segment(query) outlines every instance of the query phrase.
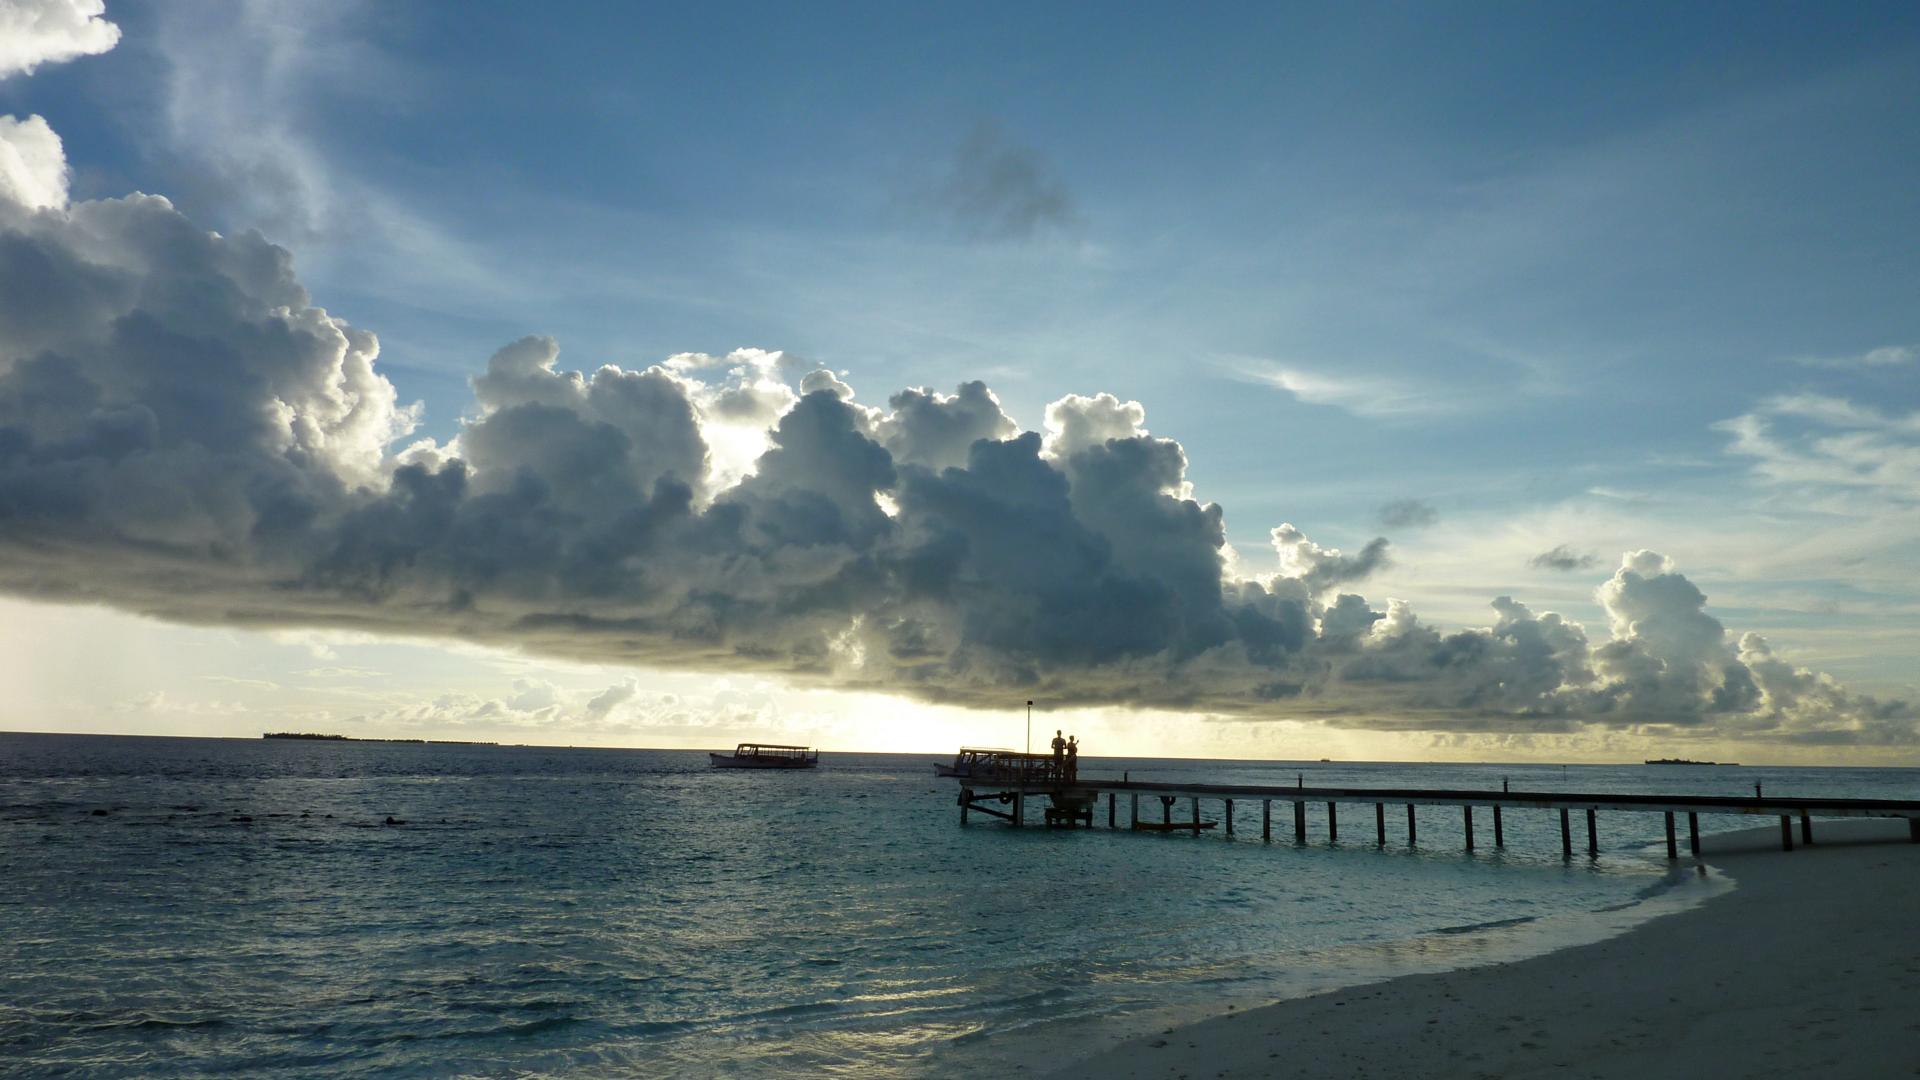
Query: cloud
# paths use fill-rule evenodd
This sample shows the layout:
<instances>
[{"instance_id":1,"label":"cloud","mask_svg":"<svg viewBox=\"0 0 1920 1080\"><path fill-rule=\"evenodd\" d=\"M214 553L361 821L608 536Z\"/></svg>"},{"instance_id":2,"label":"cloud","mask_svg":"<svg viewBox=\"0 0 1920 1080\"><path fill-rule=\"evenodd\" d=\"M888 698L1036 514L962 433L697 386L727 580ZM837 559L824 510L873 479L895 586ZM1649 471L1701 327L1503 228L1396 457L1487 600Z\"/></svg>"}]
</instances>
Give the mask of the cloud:
<instances>
[{"instance_id":1,"label":"cloud","mask_svg":"<svg viewBox=\"0 0 1920 1080\"><path fill-rule=\"evenodd\" d=\"M1835 369L1868 369L1898 367L1914 363L1920 356L1920 348L1913 345L1890 345L1871 349L1861 353L1835 356L1804 356L1792 358L1792 362L1806 366Z\"/></svg>"},{"instance_id":2,"label":"cloud","mask_svg":"<svg viewBox=\"0 0 1920 1080\"><path fill-rule=\"evenodd\" d=\"M31 72L41 65L109 51L119 40L119 28L100 17L104 9L100 0L0 0L0 79ZM61 209L67 204L69 172L60 138L41 116L33 115L23 119L0 115L0 200L30 209Z\"/></svg>"},{"instance_id":3,"label":"cloud","mask_svg":"<svg viewBox=\"0 0 1920 1080\"><path fill-rule=\"evenodd\" d=\"M1328 375L1293 366L1261 361L1242 361L1231 369L1235 377L1283 391L1305 404L1332 406L1367 418L1394 418L1447 412L1460 404L1455 396L1408 382L1384 378Z\"/></svg>"},{"instance_id":4,"label":"cloud","mask_svg":"<svg viewBox=\"0 0 1920 1080\"><path fill-rule=\"evenodd\" d=\"M1751 460L1755 476L1766 483L1797 488L1866 493L1910 505L1920 501L1920 411L1897 413L1827 395L1806 393L1770 396L1750 412L1715 424L1713 428L1729 437L1728 452Z\"/></svg>"},{"instance_id":5,"label":"cloud","mask_svg":"<svg viewBox=\"0 0 1920 1080\"><path fill-rule=\"evenodd\" d=\"M41 116L33 115L24 120L11 116L0 116L0 197L30 209L55 209L65 207L68 197L68 171L61 140Z\"/></svg>"},{"instance_id":6,"label":"cloud","mask_svg":"<svg viewBox=\"0 0 1920 1080\"><path fill-rule=\"evenodd\" d=\"M974 237L993 240L1027 239L1049 231L1070 228L1076 220L1072 198L1041 153L1013 141L996 125L984 123L976 127L956 149L946 175L937 188L935 202L960 230Z\"/></svg>"},{"instance_id":7,"label":"cloud","mask_svg":"<svg viewBox=\"0 0 1920 1080\"><path fill-rule=\"evenodd\" d=\"M1070 394L1050 404L1045 411L1046 438L1043 444L1044 451L1051 459L1069 458L1113 439L1130 439L1146 435L1144 407L1137 401L1122 402L1112 394L1103 392L1092 396Z\"/></svg>"},{"instance_id":8,"label":"cloud","mask_svg":"<svg viewBox=\"0 0 1920 1080\"><path fill-rule=\"evenodd\" d=\"M1377 516L1381 525L1386 528L1419 529L1431 527L1439 521L1438 511L1428 503L1417 499L1401 499L1389 502L1380 507Z\"/></svg>"},{"instance_id":9,"label":"cloud","mask_svg":"<svg viewBox=\"0 0 1920 1080\"><path fill-rule=\"evenodd\" d=\"M592 698L585 707L585 714L589 720L596 721L604 720L614 709L632 699L638 692L637 680L629 679L623 682L609 687Z\"/></svg>"},{"instance_id":10,"label":"cloud","mask_svg":"<svg viewBox=\"0 0 1920 1080\"><path fill-rule=\"evenodd\" d=\"M104 0L5 0L0 3L0 80L15 75L31 74L38 66L106 52L112 49L121 37L119 27L104 18Z\"/></svg>"},{"instance_id":11,"label":"cloud","mask_svg":"<svg viewBox=\"0 0 1920 1080\"><path fill-rule=\"evenodd\" d=\"M1531 557L1528 561L1529 567L1566 572L1572 572L1590 569L1599 564L1599 559L1591 553L1577 552L1566 544L1560 544L1549 550Z\"/></svg>"},{"instance_id":12,"label":"cloud","mask_svg":"<svg viewBox=\"0 0 1920 1080\"><path fill-rule=\"evenodd\" d=\"M1336 586L1362 580L1388 564L1388 542L1383 538L1375 538L1356 554L1349 557L1336 548L1322 548L1289 522L1270 530L1271 541L1278 555L1280 568L1278 578L1301 583L1308 593L1316 595Z\"/></svg>"},{"instance_id":13,"label":"cloud","mask_svg":"<svg viewBox=\"0 0 1920 1080\"><path fill-rule=\"evenodd\" d=\"M101 604L184 623L294 629L290 644L401 636L508 646L573 660L732 672L979 707L1030 697L1057 704L1199 709L1225 716L1327 718L1362 727L1514 733L1705 728L1785 741L1910 742L1915 710L1855 693L1777 657L1760 639L1732 641L1697 589L1659 554L1631 551L1598 594L1610 638L1597 645L1570 619L1499 596L1491 625L1442 632L1393 599L1382 609L1349 591L1388 563L1384 537L1350 553L1317 544L1290 522L1272 530L1279 572L1249 579L1228 570L1224 508L1195 497L1182 444L1147 431L1145 406L1104 393L1065 396L1046 407L1044 434L1019 429L983 382L895 393L884 409L858 404L850 382L813 372L776 350L680 355L643 369L567 364L553 339L528 336L500 347L473 381L474 408L451 440L404 443L420 418L378 370L378 338L313 304L287 252L254 233L209 233L155 195L42 207L0 198L0 592L41 600ZM1913 439L1915 420L1826 398L1773 400L1758 427L1734 432L1782 460L1836 468ZM623 683L588 698L525 679L497 698L450 696L379 723L548 725L574 715L608 720L625 702ZM1785 443L1773 422L1841 430Z\"/></svg>"}]
</instances>

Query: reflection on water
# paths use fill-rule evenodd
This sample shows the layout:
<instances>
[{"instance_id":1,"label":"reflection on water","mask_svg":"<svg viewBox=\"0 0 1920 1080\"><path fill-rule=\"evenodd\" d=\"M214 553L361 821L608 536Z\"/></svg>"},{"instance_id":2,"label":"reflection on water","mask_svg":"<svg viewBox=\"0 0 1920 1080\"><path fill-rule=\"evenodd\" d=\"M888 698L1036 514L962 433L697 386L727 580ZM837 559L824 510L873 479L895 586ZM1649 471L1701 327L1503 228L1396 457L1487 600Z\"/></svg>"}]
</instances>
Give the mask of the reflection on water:
<instances>
[{"instance_id":1,"label":"reflection on water","mask_svg":"<svg viewBox=\"0 0 1920 1080\"><path fill-rule=\"evenodd\" d=\"M1017 1059L1035 1031L1102 1037L1118 1014L1246 1005L1396 971L1447 967L1591 936L1700 891L1666 889L1666 862L1633 850L1660 842L1658 815L1601 814L1602 857L1559 860L1557 815L1515 811L1505 815L1508 848L1464 854L1459 812L1421 810L1418 848L1405 846L1404 810L1389 815L1389 846L1376 849L1370 807L1342 807L1341 844L1326 844L1325 805L1310 806L1309 846L1258 841L1258 806L1242 811L1240 835L1166 836L958 825L952 782L933 779L927 757L831 754L816 773L711 772L699 753L0 735L0 1053L26 1075L76 1069L99 1076L566 1072L581 1075L777 1074L798 1069L860 1076L955 1070ZM1666 789L1738 795L1761 773L1771 793L1911 795L1912 773L1898 770L1767 770L1204 763L1086 760L1082 773L1180 781L1428 786L1607 791ZM1275 835L1291 837L1291 806L1275 808Z\"/></svg>"}]
</instances>

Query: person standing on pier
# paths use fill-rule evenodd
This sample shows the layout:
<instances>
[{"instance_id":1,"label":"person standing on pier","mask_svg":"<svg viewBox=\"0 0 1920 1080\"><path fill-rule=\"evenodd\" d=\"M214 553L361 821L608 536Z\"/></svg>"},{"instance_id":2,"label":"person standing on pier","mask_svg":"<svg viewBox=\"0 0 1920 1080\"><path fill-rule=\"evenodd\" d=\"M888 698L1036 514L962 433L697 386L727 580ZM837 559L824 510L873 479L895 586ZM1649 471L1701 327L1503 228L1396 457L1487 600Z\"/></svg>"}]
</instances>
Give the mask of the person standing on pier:
<instances>
[{"instance_id":1,"label":"person standing on pier","mask_svg":"<svg viewBox=\"0 0 1920 1080\"><path fill-rule=\"evenodd\" d=\"M1057 778L1064 776L1064 756L1067 742L1063 737L1061 732L1058 728L1054 737L1051 742L1051 746L1053 758L1053 775Z\"/></svg>"},{"instance_id":2,"label":"person standing on pier","mask_svg":"<svg viewBox=\"0 0 1920 1080\"><path fill-rule=\"evenodd\" d=\"M1077 782L1077 735L1068 738L1065 750L1065 779L1069 782Z\"/></svg>"}]
</instances>

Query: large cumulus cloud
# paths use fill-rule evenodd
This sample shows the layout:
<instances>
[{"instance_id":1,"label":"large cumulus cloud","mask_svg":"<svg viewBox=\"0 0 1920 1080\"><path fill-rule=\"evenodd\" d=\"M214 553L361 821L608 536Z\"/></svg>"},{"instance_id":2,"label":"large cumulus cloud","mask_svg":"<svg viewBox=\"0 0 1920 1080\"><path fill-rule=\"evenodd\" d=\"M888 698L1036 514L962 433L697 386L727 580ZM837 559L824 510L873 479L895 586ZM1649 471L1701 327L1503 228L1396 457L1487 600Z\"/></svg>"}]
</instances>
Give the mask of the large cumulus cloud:
<instances>
[{"instance_id":1,"label":"large cumulus cloud","mask_svg":"<svg viewBox=\"0 0 1920 1080\"><path fill-rule=\"evenodd\" d=\"M1068 396L1047 407L1043 433L1021 430L984 383L904 390L870 407L844 378L778 352L679 355L644 370L573 364L550 338L529 337L503 346L473 381L474 410L452 440L407 442L419 415L377 370L378 340L313 304L285 252L257 235L219 236L196 227L158 196L68 203L0 194L0 591L62 602L96 602L177 621L243 625L309 625L471 640L588 660L779 673L790 679L997 708L1012 700L1195 708L1250 717L1334 716L1357 726L1555 732L1590 726L1726 731L1799 741L1885 743L1913 738L1913 709L1861 696L1779 658L1755 635L1734 638L1706 610L1706 597L1661 555L1633 551L1596 593L1609 618L1603 643L1570 620L1501 596L1488 626L1448 631L1425 624L1401 601L1376 606L1354 590L1390 558L1384 538L1347 553L1317 543L1292 523L1271 530L1277 572L1248 578L1233 571L1222 508L1195 497L1180 443L1148 431L1144 406L1106 394Z\"/></svg>"}]
</instances>

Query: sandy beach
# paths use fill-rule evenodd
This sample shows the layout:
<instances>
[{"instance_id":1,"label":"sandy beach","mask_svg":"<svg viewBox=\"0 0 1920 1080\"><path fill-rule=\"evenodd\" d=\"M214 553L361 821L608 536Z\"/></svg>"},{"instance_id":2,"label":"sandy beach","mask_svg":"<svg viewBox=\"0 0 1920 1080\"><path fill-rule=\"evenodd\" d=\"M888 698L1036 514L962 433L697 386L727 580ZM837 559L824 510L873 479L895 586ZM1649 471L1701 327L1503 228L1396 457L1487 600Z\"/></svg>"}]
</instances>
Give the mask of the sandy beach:
<instances>
[{"instance_id":1,"label":"sandy beach","mask_svg":"<svg viewBox=\"0 0 1920 1080\"><path fill-rule=\"evenodd\" d=\"M1662 917L1615 938L1513 963L1397 979L1235 1013L1133 1039L1055 1074L1109 1080L1133 1077L1463 1078L1858 1077L1920 1077L1920 845L1909 843L1904 821L1816 821L1814 846L1782 853L1776 826L1706 838L1704 859L1734 879L1738 888L1693 909Z\"/></svg>"}]
</instances>

